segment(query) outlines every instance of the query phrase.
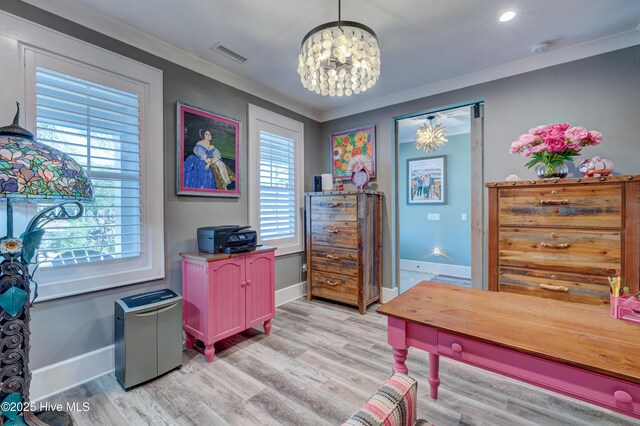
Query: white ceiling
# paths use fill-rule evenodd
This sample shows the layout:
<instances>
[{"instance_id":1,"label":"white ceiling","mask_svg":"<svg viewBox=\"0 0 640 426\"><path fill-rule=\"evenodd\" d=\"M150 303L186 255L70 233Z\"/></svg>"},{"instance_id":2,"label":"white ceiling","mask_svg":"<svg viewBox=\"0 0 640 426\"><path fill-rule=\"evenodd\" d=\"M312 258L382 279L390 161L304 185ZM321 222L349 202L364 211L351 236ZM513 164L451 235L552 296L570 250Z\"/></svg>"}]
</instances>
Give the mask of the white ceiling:
<instances>
[{"instance_id":1,"label":"white ceiling","mask_svg":"<svg viewBox=\"0 0 640 426\"><path fill-rule=\"evenodd\" d=\"M513 68L515 73L546 66L541 58L548 55L558 63L580 56L566 49L583 49L583 56L640 43L640 0L346 0L342 1L342 19L362 22L374 30L379 38L382 65L381 78L373 88L363 94L338 98L322 97L303 88L296 71L298 50L303 36L316 25L337 19L337 0L180 0L56 0L25 0L72 20L92 13L92 18L79 23L93 27L97 16L111 18L110 25L100 25L97 30L111 30L109 35L131 42L140 39L124 33L125 27L114 28L114 20L234 74L240 88L252 87L265 97L284 99L284 106L298 106L299 112L323 120L399 101L399 92L409 99L415 89L433 86L456 79L461 85L463 76L477 76L488 70L496 70L495 76L504 75L505 64L522 64ZM235 63L209 48L219 42L249 59L243 64ZM550 52L540 54L524 68L523 62L534 56L529 50L532 45L544 41L552 42ZM516 10L517 17L508 23L498 23L498 16L506 10ZM161 46L152 53L168 51L169 46ZM595 42L600 47L589 49ZM563 48L567 53L557 55Z\"/></svg>"},{"instance_id":2,"label":"white ceiling","mask_svg":"<svg viewBox=\"0 0 640 426\"><path fill-rule=\"evenodd\" d=\"M403 119L398 121L398 143L415 143L416 137L416 132L420 126L427 122L429 116L434 116L434 124L441 124L447 132L447 136L451 136L470 133L471 121L471 107L467 106L433 113L429 113Z\"/></svg>"}]
</instances>

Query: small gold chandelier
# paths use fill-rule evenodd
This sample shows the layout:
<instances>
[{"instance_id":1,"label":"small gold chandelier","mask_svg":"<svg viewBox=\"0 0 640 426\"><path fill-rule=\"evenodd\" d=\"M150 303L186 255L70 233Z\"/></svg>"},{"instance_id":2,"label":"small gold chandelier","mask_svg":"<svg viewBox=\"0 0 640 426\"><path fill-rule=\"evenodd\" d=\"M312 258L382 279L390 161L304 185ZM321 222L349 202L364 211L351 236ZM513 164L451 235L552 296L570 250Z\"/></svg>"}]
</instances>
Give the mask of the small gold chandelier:
<instances>
[{"instance_id":1,"label":"small gold chandelier","mask_svg":"<svg viewBox=\"0 0 640 426\"><path fill-rule=\"evenodd\" d=\"M444 145L448 141L445 137L447 132L441 124L433 125L433 119L436 117L432 115L427 117L429 121L428 123L424 123L416 132L416 148L428 152L436 151Z\"/></svg>"}]
</instances>

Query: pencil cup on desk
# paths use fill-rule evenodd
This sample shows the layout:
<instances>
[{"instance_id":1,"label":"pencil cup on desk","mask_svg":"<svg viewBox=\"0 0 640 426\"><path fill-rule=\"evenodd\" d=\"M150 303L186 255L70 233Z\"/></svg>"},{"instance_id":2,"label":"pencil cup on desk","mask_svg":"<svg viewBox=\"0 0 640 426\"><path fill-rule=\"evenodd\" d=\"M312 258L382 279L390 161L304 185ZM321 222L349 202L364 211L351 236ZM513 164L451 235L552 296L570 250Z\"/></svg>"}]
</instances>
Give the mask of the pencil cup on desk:
<instances>
[{"instance_id":1,"label":"pencil cup on desk","mask_svg":"<svg viewBox=\"0 0 640 426\"><path fill-rule=\"evenodd\" d=\"M617 318L617 314L618 302L619 297L612 294L610 296L610 316L614 318Z\"/></svg>"}]
</instances>

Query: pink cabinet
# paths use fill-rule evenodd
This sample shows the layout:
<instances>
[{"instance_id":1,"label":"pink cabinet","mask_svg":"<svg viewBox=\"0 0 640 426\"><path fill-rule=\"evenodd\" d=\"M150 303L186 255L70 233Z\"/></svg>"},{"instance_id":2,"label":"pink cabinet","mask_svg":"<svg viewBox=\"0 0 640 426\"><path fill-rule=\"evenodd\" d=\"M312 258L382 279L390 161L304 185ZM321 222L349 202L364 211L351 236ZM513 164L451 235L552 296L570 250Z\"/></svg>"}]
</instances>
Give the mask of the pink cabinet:
<instances>
[{"instance_id":1,"label":"pink cabinet","mask_svg":"<svg viewBox=\"0 0 640 426\"><path fill-rule=\"evenodd\" d=\"M274 248L262 248L252 252L236 254L183 253L182 259L183 328L186 334L186 343L189 348L193 348L195 338L203 342L205 355L209 363L213 360L215 342L245 330L262 322L266 335L270 332L272 319L275 315Z\"/></svg>"}]
</instances>

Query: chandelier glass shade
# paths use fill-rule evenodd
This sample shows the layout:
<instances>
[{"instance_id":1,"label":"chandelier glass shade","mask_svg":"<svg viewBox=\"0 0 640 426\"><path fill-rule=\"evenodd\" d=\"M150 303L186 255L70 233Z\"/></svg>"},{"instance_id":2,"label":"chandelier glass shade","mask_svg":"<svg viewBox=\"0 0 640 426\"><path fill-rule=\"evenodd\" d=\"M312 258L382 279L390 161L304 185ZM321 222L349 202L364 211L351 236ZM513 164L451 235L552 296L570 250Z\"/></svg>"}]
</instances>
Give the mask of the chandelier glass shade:
<instances>
[{"instance_id":1,"label":"chandelier glass shade","mask_svg":"<svg viewBox=\"0 0 640 426\"><path fill-rule=\"evenodd\" d=\"M340 3L339 6L339 20L323 24L311 30L303 39L298 60L298 72L301 78L302 85L310 91L326 96L349 96L363 92L371 88L377 81L380 75L380 54L377 37L374 31L368 27L357 22L340 20Z\"/></svg>"},{"instance_id":2,"label":"chandelier glass shade","mask_svg":"<svg viewBox=\"0 0 640 426\"><path fill-rule=\"evenodd\" d=\"M416 133L416 148L427 152L432 152L442 147L448 140L446 138L447 132L445 128L439 123L434 126L433 122L434 116L429 116L427 120L430 120L419 127Z\"/></svg>"}]
</instances>

